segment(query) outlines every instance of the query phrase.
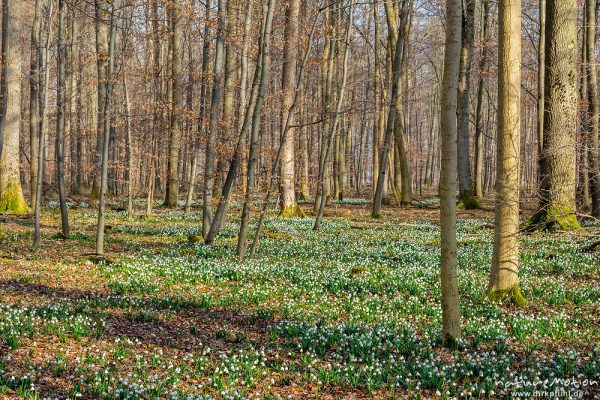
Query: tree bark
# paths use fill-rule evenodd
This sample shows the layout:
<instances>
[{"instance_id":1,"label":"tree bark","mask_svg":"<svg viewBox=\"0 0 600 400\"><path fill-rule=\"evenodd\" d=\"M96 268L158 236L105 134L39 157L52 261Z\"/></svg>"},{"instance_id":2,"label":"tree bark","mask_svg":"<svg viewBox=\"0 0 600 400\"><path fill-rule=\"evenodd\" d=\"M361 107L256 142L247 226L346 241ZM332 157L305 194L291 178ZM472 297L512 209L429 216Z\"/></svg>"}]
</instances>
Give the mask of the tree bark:
<instances>
[{"instance_id":1,"label":"tree bark","mask_svg":"<svg viewBox=\"0 0 600 400\"><path fill-rule=\"evenodd\" d=\"M300 11L300 0L287 0L285 13L286 19L286 24L284 34L283 62L282 71L282 102L280 114L280 132L283 132L289 114L290 123L293 123L293 110L296 82L298 35L298 23ZM301 216L304 214L296 203L294 182L295 174L294 135L295 130L290 127L288 133L281 143L283 150L280 166L280 188L281 210L280 215L284 217Z\"/></svg>"},{"instance_id":2,"label":"tree bark","mask_svg":"<svg viewBox=\"0 0 600 400\"><path fill-rule=\"evenodd\" d=\"M475 131L475 170L474 189L476 198L482 199L484 195L484 150L483 121L484 116L483 109L483 98L485 87L485 76L487 67L488 49L487 42L489 34L489 8L490 10L489 0L483 0L482 42L481 57L479 65L479 72L477 96Z\"/></svg>"},{"instance_id":3,"label":"tree bark","mask_svg":"<svg viewBox=\"0 0 600 400\"><path fill-rule=\"evenodd\" d=\"M595 217L600 217L600 108L598 88L597 59L596 54L597 4L597 0L586 0L586 21L584 33L585 33L585 51L587 59L587 82L590 125L590 130L588 136L587 146L589 161L590 190L592 199L592 207L591 214Z\"/></svg>"},{"instance_id":4,"label":"tree bark","mask_svg":"<svg viewBox=\"0 0 600 400\"><path fill-rule=\"evenodd\" d=\"M442 157L440 175L440 212L441 234L441 276L443 339L444 345L451 346L462 336L460 303L457 275L456 205L457 155L457 91L460 63L462 14L461 0L447 0L446 5L446 31L444 65L441 104L441 151Z\"/></svg>"},{"instance_id":5,"label":"tree bark","mask_svg":"<svg viewBox=\"0 0 600 400\"><path fill-rule=\"evenodd\" d=\"M474 38L475 0L465 0L463 3L462 44L460 60L458 98L457 123L457 152L459 186L459 205L467 209L479 208L479 205L473 194L471 177L470 154L469 120L470 102L470 72L471 68Z\"/></svg>"},{"instance_id":6,"label":"tree bark","mask_svg":"<svg viewBox=\"0 0 600 400\"><path fill-rule=\"evenodd\" d=\"M518 275L519 257L519 179L520 143L521 61L521 0L507 0L499 3L499 24L498 33L499 43L498 104L497 175L496 179L495 224L493 258L488 287L488 296L493 300L500 300L507 297L522 307L526 302L520 292Z\"/></svg>"},{"instance_id":7,"label":"tree bark","mask_svg":"<svg viewBox=\"0 0 600 400\"><path fill-rule=\"evenodd\" d=\"M215 148L218 132L219 113L222 94L222 90L221 85L223 80L224 58L224 43L225 15L225 7L224 0L218 0L218 9L217 13L218 24L216 40L214 77L212 91L209 127L206 146L205 167L203 197L203 221L202 230L204 238L208 234L212 221L212 205L213 191L215 176Z\"/></svg>"},{"instance_id":8,"label":"tree bark","mask_svg":"<svg viewBox=\"0 0 600 400\"><path fill-rule=\"evenodd\" d=\"M67 53L67 48L65 43L66 23L66 7L65 0L59 0L59 15L57 61L58 65L57 82L57 106L56 129L55 154L57 166L57 182L61 215L61 219L62 235L66 240L69 236L69 226L68 213L66 201L64 154L65 130L66 92L65 69L65 64Z\"/></svg>"},{"instance_id":9,"label":"tree bark","mask_svg":"<svg viewBox=\"0 0 600 400\"><path fill-rule=\"evenodd\" d=\"M181 141L181 118L183 103L182 70L182 66L181 61L183 57L182 50L182 33L180 20L181 18L181 0L173 0L170 5L171 25L172 33L171 38L172 58L171 62L172 86L172 96L171 111L169 133L169 141L167 165L167 182L165 195L164 206L173 208L177 206L177 202L179 189L179 176L178 172L180 145Z\"/></svg>"},{"instance_id":10,"label":"tree bark","mask_svg":"<svg viewBox=\"0 0 600 400\"><path fill-rule=\"evenodd\" d=\"M30 209L24 198L20 175L20 151L19 147L20 137L21 107L22 96L21 79L22 52L21 39L21 33L23 26L23 9L25 5L21 0L5 0L5 16L3 22L3 43L4 61L3 82L6 87L5 106L5 114L0 123L0 132L2 143L0 154L0 213L7 213L24 214L29 213Z\"/></svg>"},{"instance_id":11,"label":"tree bark","mask_svg":"<svg viewBox=\"0 0 600 400\"><path fill-rule=\"evenodd\" d=\"M540 195L540 209L529 222L529 229L557 227L563 230L582 230L576 216L576 145L578 107L577 48L577 0L546 0L545 69L544 134L541 158L542 176Z\"/></svg>"}]
</instances>

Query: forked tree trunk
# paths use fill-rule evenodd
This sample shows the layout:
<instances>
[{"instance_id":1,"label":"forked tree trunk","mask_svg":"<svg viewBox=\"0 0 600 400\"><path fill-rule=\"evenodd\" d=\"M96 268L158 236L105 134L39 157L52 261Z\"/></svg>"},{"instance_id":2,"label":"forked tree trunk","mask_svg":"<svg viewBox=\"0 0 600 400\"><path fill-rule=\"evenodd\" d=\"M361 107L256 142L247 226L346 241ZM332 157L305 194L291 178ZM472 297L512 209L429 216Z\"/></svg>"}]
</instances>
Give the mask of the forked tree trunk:
<instances>
[{"instance_id":1,"label":"forked tree trunk","mask_svg":"<svg viewBox=\"0 0 600 400\"><path fill-rule=\"evenodd\" d=\"M488 296L493 300L510 299L519 305L525 305L526 301L521 294L519 287L518 271L519 261L519 174L520 141L521 63L521 0L507 0L499 3L499 48L498 99L497 164L494 243L492 264L488 287Z\"/></svg>"},{"instance_id":2,"label":"forked tree trunk","mask_svg":"<svg viewBox=\"0 0 600 400\"><path fill-rule=\"evenodd\" d=\"M457 91L459 72L461 44L462 7L461 0L446 0L446 33L443 78L441 100L441 147L440 194L441 248L441 292L443 335L444 345L451 346L462 336L460 303L457 275L456 205L457 155L457 120L456 116L457 104Z\"/></svg>"}]
</instances>

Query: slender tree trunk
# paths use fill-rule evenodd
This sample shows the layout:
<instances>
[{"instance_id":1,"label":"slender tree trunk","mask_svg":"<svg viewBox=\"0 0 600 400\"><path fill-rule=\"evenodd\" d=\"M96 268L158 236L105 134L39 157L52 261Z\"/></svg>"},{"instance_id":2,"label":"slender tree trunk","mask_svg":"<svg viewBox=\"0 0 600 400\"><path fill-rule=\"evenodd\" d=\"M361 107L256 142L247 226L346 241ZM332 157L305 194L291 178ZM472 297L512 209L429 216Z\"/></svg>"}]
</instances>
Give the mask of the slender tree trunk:
<instances>
[{"instance_id":1,"label":"slender tree trunk","mask_svg":"<svg viewBox=\"0 0 600 400\"><path fill-rule=\"evenodd\" d=\"M107 17L106 2L102 0L95 0L95 23L96 45L97 81L97 118L96 147L94 169L101 163L100 161L103 147L104 127L106 118L104 109L106 101L105 98L106 92L105 88L107 76L108 38L108 28L105 22ZM100 171L96 170L93 176L92 188L90 196L93 200L99 198L100 189L99 185L100 179Z\"/></svg>"},{"instance_id":2,"label":"slender tree trunk","mask_svg":"<svg viewBox=\"0 0 600 400\"><path fill-rule=\"evenodd\" d=\"M65 68L65 62L67 53L67 49L64 42L66 30L66 7L65 0L59 0L58 53L57 100L56 134L55 149L55 153L57 165L57 182L61 215L61 220L62 234L65 239L69 238L69 228L68 213L66 201L64 154L65 128L66 95Z\"/></svg>"},{"instance_id":3,"label":"slender tree trunk","mask_svg":"<svg viewBox=\"0 0 600 400\"><path fill-rule=\"evenodd\" d=\"M3 82L6 87L5 104L5 114L0 123L0 132L2 143L0 151L0 213L7 213L24 214L31 211L24 198L20 176L20 153L19 149L22 93L21 82L22 49L21 42L21 34L23 27L23 15L24 3L20 0L5 0L5 15L3 23L4 32L3 37L4 67Z\"/></svg>"},{"instance_id":4,"label":"slender tree trunk","mask_svg":"<svg viewBox=\"0 0 600 400\"><path fill-rule=\"evenodd\" d=\"M112 83L114 67L114 54L116 34L116 11L120 6L120 0L115 0L111 3L110 16L110 31L109 38L107 78L105 88L105 98L104 112L105 120L104 127L100 187L98 213L97 233L96 244L96 253L102 257L104 254L105 202L106 188L106 183L108 176L108 163L111 120Z\"/></svg>"},{"instance_id":5,"label":"slender tree trunk","mask_svg":"<svg viewBox=\"0 0 600 400\"><path fill-rule=\"evenodd\" d=\"M127 74L123 74L123 88L124 92L125 114L126 144L127 175L127 212L128 218L132 217L134 212L133 203L133 194L134 190L133 185L133 166L132 143L132 112L128 86Z\"/></svg>"},{"instance_id":6,"label":"slender tree trunk","mask_svg":"<svg viewBox=\"0 0 600 400\"><path fill-rule=\"evenodd\" d=\"M478 199L482 199L484 195L484 169L483 163L484 153L483 120L483 98L485 87L485 76L487 67L488 49L487 43L489 28L489 8L490 10L489 0L483 0L482 42L481 57L479 65L479 72L477 96L475 132L475 176L474 185L475 195Z\"/></svg>"},{"instance_id":7,"label":"slender tree trunk","mask_svg":"<svg viewBox=\"0 0 600 400\"><path fill-rule=\"evenodd\" d=\"M39 154L39 132L41 123L40 110L40 105L41 101L40 97L41 83L42 78L40 68L41 61L43 50L41 42L41 37L42 27L41 16L45 1L43 0L36 0L35 5L34 17L31 34L31 44L30 75L30 107L29 120L30 142L30 181L31 203L32 207L35 208Z\"/></svg>"},{"instance_id":8,"label":"slender tree trunk","mask_svg":"<svg viewBox=\"0 0 600 400\"><path fill-rule=\"evenodd\" d=\"M225 15L225 7L224 0L218 0L218 12L217 16L218 22L215 53L215 63L214 76L211 100L210 119L206 146L205 167L203 197L203 223L202 228L203 236L206 237L213 219L212 212L212 203L215 174L215 148L218 135L219 112L220 108L222 94L222 90L221 86L223 78L224 60L224 43Z\"/></svg>"},{"instance_id":9,"label":"slender tree trunk","mask_svg":"<svg viewBox=\"0 0 600 400\"><path fill-rule=\"evenodd\" d=\"M574 166L576 162L576 143L578 110L577 37L577 0L547 0L546 5L545 71L544 132L542 154L542 178L540 196L540 209L529 222L529 228L548 228L556 225L563 230L582 230L576 216L576 172Z\"/></svg>"},{"instance_id":10,"label":"slender tree trunk","mask_svg":"<svg viewBox=\"0 0 600 400\"><path fill-rule=\"evenodd\" d=\"M441 151L442 155L440 177L440 211L441 233L441 276L443 339L445 346L451 346L462 336L460 303L457 275L456 205L457 155L457 91L460 63L462 14L461 0L446 0L446 33L443 80L441 99Z\"/></svg>"},{"instance_id":11,"label":"slender tree trunk","mask_svg":"<svg viewBox=\"0 0 600 400\"><path fill-rule=\"evenodd\" d=\"M521 102L521 0L507 0L499 3L499 26L498 30L499 46L498 100L497 141L497 164L494 243L492 264L488 286L488 296L493 300L500 300L507 297L519 305L525 305L526 301L521 294L519 287L518 269L519 263L519 181Z\"/></svg>"},{"instance_id":12,"label":"slender tree trunk","mask_svg":"<svg viewBox=\"0 0 600 400\"><path fill-rule=\"evenodd\" d=\"M595 217L600 217L600 108L598 88L597 59L596 54L597 4L597 0L586 0L586 17L585 32L586 40L585 51L587 59L587 77L588 97L590 121L590 130L587 143L589 159L590 190L592 199L592 215Z\"/></svg>"}]
</instances>

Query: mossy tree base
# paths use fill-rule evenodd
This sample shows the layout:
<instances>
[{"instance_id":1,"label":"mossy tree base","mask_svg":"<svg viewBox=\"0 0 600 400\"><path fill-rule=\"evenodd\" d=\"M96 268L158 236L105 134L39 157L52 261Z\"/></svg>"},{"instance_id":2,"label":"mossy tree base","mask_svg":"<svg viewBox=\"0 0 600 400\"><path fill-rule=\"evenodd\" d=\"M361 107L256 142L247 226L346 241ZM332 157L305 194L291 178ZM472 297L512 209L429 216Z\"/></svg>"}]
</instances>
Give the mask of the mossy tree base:
<instances>
[{"instance_id":1,"label":"mossy tree base","mask_svg":"<svg viewBox=\"0 0 600 400\"><path fill-rule=\"evenodd\" d=\"M9 184L1 190L0 201L0 213L21 214L27 214L31 212L31 210L24 197L22 191L19 184Z\"/></svg>"},{"instance_id":2,"label":"mossy tree base","mask_svg":"<svg viewBox=\"0 0 600 400\"><path fill-rule=\"evenodd\" d=\"M524 228L527 232L546 230L552 231L556 230L569 231L585 231L577 219L577 216L574 210L564 207L549 206L540 210L533 215L529 221L525 224Z\"/></svg>"},{"instance_id":3,"label":"mossy tree base","mask_svg":"<svg viewBox=\"0 0 600 400\"><path fill-rule=\"evenodd\" d=\"M462 209L470 210L481 209L482 207L477 199L471 191L467 191L460 194L458 199L457 208Z\"/></svg>"},{"instance_id":4,"label":"mossy tree base","mask_svg":"<svg viewBox=\"0 0 600 400\"><path fill-rule=\"evenodd\" d=\"M509 301L514 304L520 307L525 307L529 304L521 292L518 284L511 288L505 289L494 289L487 292L488 299L493 302L498 302Z\"/></svg>"},{"instance_id":5,"label":"mossy tree base","mask_svg":"<svg viewBox=\"0 0 600 400\"><path fill-rule=\"evenodd\" d=\"M301 207L296 204L297 205L288 206L286 207L280 212L279 217L286 218L294 218L292 217L304 218L306 217L306 213L301 209Z\"/></svg>"}]
</instances>

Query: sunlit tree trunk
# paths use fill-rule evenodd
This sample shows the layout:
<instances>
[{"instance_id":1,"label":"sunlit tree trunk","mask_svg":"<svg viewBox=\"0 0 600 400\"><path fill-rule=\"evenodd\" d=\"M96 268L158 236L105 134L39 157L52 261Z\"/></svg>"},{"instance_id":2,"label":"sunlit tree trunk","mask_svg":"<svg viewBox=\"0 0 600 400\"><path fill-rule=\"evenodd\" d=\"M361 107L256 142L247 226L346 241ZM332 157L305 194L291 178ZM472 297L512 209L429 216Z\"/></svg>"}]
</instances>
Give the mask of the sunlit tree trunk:
<instances>
[{"instance_id":1,"label":"sunlit tree trunk","mask_svg":"<svg viewBox=\"0 0 600 400\"><path fill-rule=\"evenodd\" d=\"M499 21L498 36L499 40L498 61L498 119L496 195L495 204L495 224L493 258L488 287L488 296L493 300L509 298L519 305L525 305L526 301L521 294L519 287L518 271L519 261L519 177L521 90L521 0L507 0L499 3Z\"/></svg>"},{"instance_id":2,"label":"sunlit tree trunk","mask_svg":"<svg viewBox=\"0 0 600 400\"><path fill-rule=\"evenodd\" d=\"M292 107L294 103L296 82L298 35L298 28L300 9L300 0L287 0L285 13L286 19L286 23L284 35L283 61L282 72L282 99L280 117L280 132L283 132L289 113L293 111ZM295 159L294 148L295 144L294 137L295 128L289 129L284 141L280 144L283 148L282 158L280 164L280 182L281 216L287 217L304 215L302 211L296 203L295 192ZM290 117L290 122L294 122L293 113Z\"/></svg>"}]
</instances>

